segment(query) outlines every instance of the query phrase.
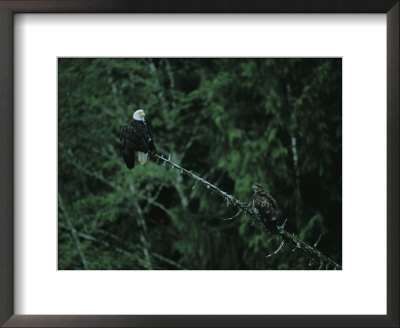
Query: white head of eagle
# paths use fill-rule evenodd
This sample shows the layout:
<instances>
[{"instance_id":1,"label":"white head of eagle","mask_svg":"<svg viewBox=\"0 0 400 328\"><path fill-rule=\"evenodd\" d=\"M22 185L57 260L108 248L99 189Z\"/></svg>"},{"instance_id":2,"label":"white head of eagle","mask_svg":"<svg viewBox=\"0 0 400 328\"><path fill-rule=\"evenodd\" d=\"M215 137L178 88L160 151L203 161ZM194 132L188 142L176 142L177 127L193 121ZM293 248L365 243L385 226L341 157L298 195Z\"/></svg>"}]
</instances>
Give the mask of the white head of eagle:
<instances>
[{"instance_id":1,"label":"white head of eagle","mask_svg":"<svg viewBox=\"0 0 400 328\"><path fill-rule=\"evenodd\" d=\"M143 109L140 109L136 110L133 114L133 119L136 120L140 121L144 121L145 114Z\"/></svg>"},{"instance_id":2,"label":"white head of eagle","mask_svg":"<svg viewBox=\"0 0 400 328\"><path fill-rule=\"evenodd\" d=\"M121 125L120 137L122 148L122 154L127 167L130 169L134 168L135 164L135 154L139 163L139 164L145 164L148 158L149 152L156 152L151 129L150 122L144 120L145 114L143 109L138 109L133 114L133 119L129 123Z\"/></svg>"}]
</instances>

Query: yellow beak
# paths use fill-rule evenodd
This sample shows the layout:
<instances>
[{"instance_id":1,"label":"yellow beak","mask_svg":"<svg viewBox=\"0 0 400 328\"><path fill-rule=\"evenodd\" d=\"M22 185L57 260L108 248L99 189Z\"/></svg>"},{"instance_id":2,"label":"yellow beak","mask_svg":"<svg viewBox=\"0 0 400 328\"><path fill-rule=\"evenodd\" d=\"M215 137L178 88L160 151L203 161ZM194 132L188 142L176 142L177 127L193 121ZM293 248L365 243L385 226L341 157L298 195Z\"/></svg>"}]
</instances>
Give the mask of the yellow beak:
<instances>
[{"instance_id":1,"label":"yellow beak","mask_svg":"<svg viewBox=\"0 0 400 328\"><path fill-rule=\"evenodd\" d=\"M139 115L143 117L145 117L145 113L143 112L142 111Z\"/></svg>"}]
</instances>

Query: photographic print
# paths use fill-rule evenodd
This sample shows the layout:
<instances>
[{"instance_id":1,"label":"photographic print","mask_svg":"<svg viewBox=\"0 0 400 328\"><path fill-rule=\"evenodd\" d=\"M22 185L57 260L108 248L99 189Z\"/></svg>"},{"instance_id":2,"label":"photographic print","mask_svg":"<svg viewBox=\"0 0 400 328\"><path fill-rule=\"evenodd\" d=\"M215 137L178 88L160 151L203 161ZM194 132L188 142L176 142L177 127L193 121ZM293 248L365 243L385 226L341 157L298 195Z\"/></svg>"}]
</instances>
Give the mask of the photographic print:
<instances>
[{"instance_id":1,"label":"photographic print","mask_svg":"<svg viewBox=\"0 0 400 328\"><path fill-rule=\"evenodd\" d=\"M342 58L58 58L58 270L342 270Z\"/></svg>"}]
</instances>

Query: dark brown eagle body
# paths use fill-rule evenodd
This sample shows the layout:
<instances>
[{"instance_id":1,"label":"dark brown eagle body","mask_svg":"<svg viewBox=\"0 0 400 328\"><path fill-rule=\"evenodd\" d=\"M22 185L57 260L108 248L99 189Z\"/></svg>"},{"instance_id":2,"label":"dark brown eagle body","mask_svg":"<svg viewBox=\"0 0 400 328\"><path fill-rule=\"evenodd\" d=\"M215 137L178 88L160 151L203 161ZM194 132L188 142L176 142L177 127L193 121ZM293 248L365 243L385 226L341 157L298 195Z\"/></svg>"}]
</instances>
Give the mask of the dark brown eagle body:
<instances>
[{"instance_id":1,"label":"dark brown eagle body","mask_svg":"<svg viewBox=\"0 0 400 328\"><path fill-rule=\"evenodd\" d=\"M252 207L260 216L263 222L270 231L276 232L278 224L278 209L279 211L278 205L276 201L268 192L264 191L264 188L259 184L254 184L252 187L254 191Z\"/></svg>"},{"instance_id":2,"label":"dark brown eagle body","mask_svg":"<svg viewBox=\"0 0 400 328\"><path fill-rule=\"evenodd\" d=\"M135 154L142 154L145 162L147 159L147 154L150 152L155 152L156 150L151 129L151 128L148 122L132 119L129 124L125 124L121 125L120 135L120 139L122 147L122 155L124 159L126 165L128 169L133 169L135 165Z\"/></svg>"}]
</instances>

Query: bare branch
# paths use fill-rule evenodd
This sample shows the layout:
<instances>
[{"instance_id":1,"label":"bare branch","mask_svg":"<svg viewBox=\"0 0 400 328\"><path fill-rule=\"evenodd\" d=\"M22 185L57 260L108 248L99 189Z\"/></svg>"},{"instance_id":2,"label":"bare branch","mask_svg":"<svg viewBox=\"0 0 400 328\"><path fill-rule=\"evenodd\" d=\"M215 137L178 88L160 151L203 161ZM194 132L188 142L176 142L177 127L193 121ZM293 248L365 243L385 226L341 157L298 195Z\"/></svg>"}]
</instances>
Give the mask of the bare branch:
<instances>
[{"instance_id":1,"label":"bare branch","mask_svg":"<svg viewBox=\"0 0 400 328\"><path fill-rule=\"evenodd\" d=\"M314 244L313 247L316 248L318 244L319 243L321 238L321 234L320 234L317 240Z\"/></svg>"},{"instance_id":2,"label":"bare branch","mask_svg":"<svg viewBox=\"0 0 400 328\"><path fill-rule=\"evenodd\" d=\"M199 184L203 185L213 193L215 193L222 197L226 202L228 206L232 205L240 209L240 213L248 214L256 220L265 226L265 224L256 212L252 210L251 206L248 204L240 201L217 187L206 180L187 170L175 163L171 161L171 154L168 159L158 154L153 154L152 156L162 161L164 166L167 164L173 168L190 177L196 181L193 188ZM335 270L343 268L341 266L320 252L315 247L318 245L320 238L316 242L313 247L302 241L296 236L283 229L287 220L286 219L275 234L279 236L283 240L295 247L292 251L300 248L304 253L324 264L326 269L331 266ZM101 174L89 170L71 157L71 163L89 175L103 182L113 188L121 191L121 188L113 183L104 178ZM150 203L161 208L165 211L166 209L160 204L153 200L149 200ZM148 252L145 257L149 258Z\"/></svg>"},{"instance_id":3,"label":"bare branch","mask_svg":"<svg viewBox=\"0 0 400 328\"><path fill-rule=\"evenodd\" d=\"M284 241L283 239L280 245L277 250L276 250L272 253L266 256L266 258L272 257L272 256L277 254L282 249L284 245Z\"/></svg>"},{"instance_id":4,"label":"bare branch","mask_svg":"<svg viewBox=\"0 0 400 328\"><path fill-rule=\"evenodd\" d=\"M238 216L242 213L242 212L241 208L234 216L227 218L218 218L224 221L227 221L232 220Z\"/></svg>"},{"instance_id":5,"label":"bare branch","mask_svg":"<svg viewBox=\"0 0 400 328\"><path fill-rule=\"evenodd\" d=\"M282 225L279 226L280 231L281 230L285 228L287 221L287 217L284 222L283 221Z\"/></svg>"}]
</instances>

